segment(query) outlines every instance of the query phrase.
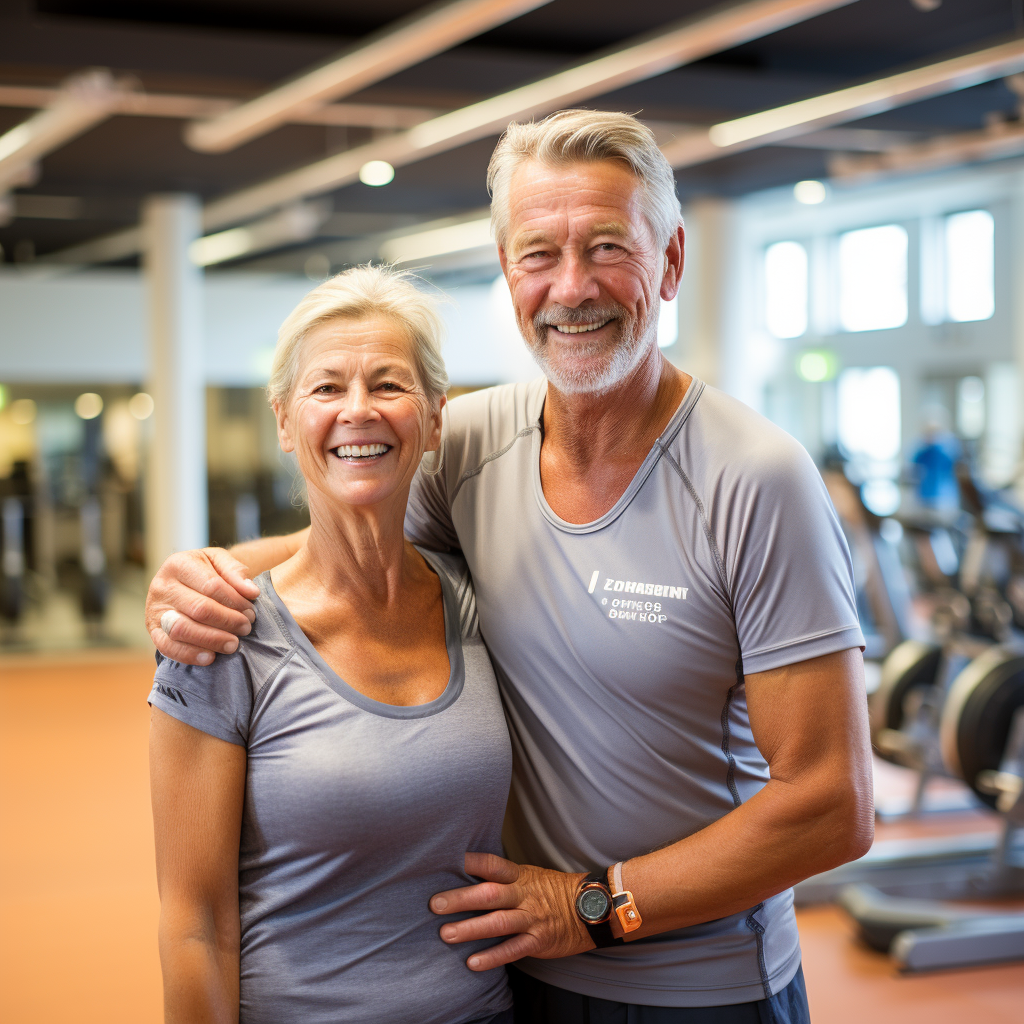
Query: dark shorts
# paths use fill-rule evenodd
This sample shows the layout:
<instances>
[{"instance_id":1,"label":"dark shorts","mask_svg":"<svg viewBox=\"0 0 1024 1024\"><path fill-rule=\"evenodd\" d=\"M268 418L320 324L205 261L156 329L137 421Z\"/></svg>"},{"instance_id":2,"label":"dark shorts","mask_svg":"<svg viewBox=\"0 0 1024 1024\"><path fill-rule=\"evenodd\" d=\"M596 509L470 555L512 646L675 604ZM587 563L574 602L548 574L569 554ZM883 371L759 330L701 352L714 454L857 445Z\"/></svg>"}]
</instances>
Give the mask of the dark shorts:
<instances>
[{"instance_id":1,"label":"dark shorts","mask_svg":"<svg viewBox=\"0 0 1024 1024\"><path fill-rule=\"evenodd\" d=\"M488 1017L475 1020L468 1024L514 1024L513 1010L510 1009Z\"/></svg>"},{"instance_id":2,"label":"dark shorts","mask_svg":"<svg viewBox=\"0 0 1024 1024\"><path fill-rule=\"evenodd\" d=\"M514 1000L514 1024L809 1024L810 1019L803 976L801 967L787 987L770 998L745 1003L707 1007L664 1007L622 1003L576 994L534 979L513 967L509 967L508 972Z\"/></svg>"}]
</instances>

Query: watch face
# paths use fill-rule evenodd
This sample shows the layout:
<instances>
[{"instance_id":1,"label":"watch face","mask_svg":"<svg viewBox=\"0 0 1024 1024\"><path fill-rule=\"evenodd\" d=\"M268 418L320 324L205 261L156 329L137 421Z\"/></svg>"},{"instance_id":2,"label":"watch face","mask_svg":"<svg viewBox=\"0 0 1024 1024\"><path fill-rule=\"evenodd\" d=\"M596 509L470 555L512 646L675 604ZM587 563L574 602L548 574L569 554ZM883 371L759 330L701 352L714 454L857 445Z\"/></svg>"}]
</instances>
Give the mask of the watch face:
<instances>
[{"instance_id":1,"label":"watch face","mask_svg":"<svg viewBox=\"0 0 1024 1024\"><path fill-rule=\"evenodd\" d=\"M604 890L599 887L588 888L580 893L576 903L577 911L583 920L590 923L597 923L603 920L608 915L610 907L610 901Z\"/></svg>"}]
</instances>

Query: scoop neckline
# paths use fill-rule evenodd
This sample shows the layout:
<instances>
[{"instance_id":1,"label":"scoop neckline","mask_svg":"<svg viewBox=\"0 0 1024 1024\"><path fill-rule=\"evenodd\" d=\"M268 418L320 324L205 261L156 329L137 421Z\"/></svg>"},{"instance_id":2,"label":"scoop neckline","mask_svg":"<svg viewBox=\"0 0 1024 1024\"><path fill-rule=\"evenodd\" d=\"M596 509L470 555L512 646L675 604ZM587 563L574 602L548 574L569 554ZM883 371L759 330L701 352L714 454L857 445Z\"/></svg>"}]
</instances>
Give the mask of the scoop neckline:
<instances>
[{"instance_id":1,"label":"scoop neckline","mask_svg":"<svg viewBox=\"0 0 1024 1024\"><path fill-rule=\"evenodd\" d=\"M672 443L696 404L705 387L705 382L694 376L679 404L660 435L656 439L625 490L612 507L600 517L588 523L576 524L563 519L554 512L544 494L540 468L540 458L543 436L542 421L546 388L540 394L541 398L535 419L532 441L531 470L535 498L542 515L555 527L563 532L577 534L585 534L601 530L617 519L632 501L660 459L666 446Z\"/></svg>"},{"instance_id":2,"label":"scoop neckline","mask_svg":"<svg viewBox=\"0 0 1024 1024\"><path fill-rule=\"evenodd\" d=\"M449 679L444 690L433 700L423 704L411 705L393 705L370 698L346 682L323 658L298 624L273 585L269 569L255 579L264 597L268 600L292 643L304 656L314 670L333 691L348 702L371 714L392 719L417 719L429 717L443 712L459 698L464 686L465 672L457 598L453 588L445 573L436 565L427 552L416 546L418 551L438 578L441 586L445 629L445 641L450 667Z\"/></svg>"}]
</instances>

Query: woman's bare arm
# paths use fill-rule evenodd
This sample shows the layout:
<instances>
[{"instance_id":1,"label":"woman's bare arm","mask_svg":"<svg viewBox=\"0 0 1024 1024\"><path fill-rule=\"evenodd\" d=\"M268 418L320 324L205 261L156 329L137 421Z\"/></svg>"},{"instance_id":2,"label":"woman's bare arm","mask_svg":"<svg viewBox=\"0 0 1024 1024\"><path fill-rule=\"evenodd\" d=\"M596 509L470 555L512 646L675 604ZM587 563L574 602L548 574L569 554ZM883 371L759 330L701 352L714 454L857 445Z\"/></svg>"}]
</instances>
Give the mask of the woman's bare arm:
<instances>
[{"instance_id":1,"label":"woman's bare arm","mask_svg":"<svg viewBox=\"0 0 1024 1024\"><path fill-rule=\"evenodd\" d=\"M212 737L154 708L151 713L150 766L158 883L161 903L159 941L164 984L165 1024L237 1024L239 1013L239 945L238 861L247 754L243 747Z\"/></svg>"}]
</instances>

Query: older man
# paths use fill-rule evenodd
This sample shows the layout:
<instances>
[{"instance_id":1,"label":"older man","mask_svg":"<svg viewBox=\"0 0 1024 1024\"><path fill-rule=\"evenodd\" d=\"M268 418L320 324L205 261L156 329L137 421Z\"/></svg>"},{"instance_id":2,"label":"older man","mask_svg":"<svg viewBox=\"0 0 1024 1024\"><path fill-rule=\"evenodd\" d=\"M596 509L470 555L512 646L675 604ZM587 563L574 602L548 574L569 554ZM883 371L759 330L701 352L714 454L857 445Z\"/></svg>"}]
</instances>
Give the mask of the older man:
<instances>
[{"instance_id":1,"label":"older man","mask_svg":"<svg viewBox=\"0 0 1024 1024\"><path fill-rule=\"evenodd\" d=\"M406 530L420 544L463 550L475 578L481 628L498 669L516 756L505 838L509 860L469 854L466 868L484 882L433 897L436 914L477 911L477 916L440 925L446 943L491 936L497 944L467 961L471 970L486 970L515 961L517 1011L524 1022L666 1024L808 1019L790 885L865 852L871 837L871 788L859 632L847 550L819 476L803 449L770 422L666 362L655 343L659 303L676 295L683 267L683 230L671 170L646 127L625 114L565 110L539 123L512 126L497 147L489 171L495 236L522 335L547 379L477 393L453 402L443 470L417 478ZM303 541L301 535L243 545L233 558L216 549L173 556L152 583L147 618L158 647L170 657L195 662L232 649L247 625L248 574L274 565Z\"/></svg>"}]
</instances>

